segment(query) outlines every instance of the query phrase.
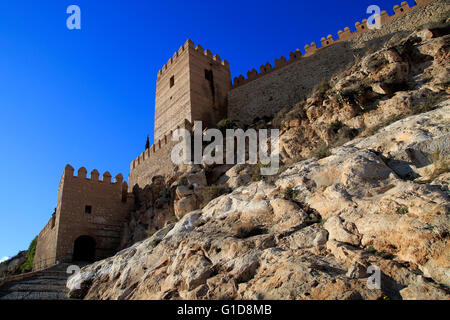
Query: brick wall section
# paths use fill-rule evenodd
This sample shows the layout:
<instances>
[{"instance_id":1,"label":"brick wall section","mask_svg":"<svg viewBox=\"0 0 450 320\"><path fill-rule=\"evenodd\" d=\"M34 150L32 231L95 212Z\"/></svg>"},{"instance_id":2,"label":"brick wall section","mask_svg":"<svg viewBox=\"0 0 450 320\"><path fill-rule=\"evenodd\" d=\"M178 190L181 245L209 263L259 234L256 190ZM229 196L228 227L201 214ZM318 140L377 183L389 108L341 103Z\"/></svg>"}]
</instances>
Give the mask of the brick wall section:
<instances>
[{"instance_id":1,"label":"brick wall section","mask_svg":"<svg viewBox=\"0 0 450 320\"><path fill-rule=\"evenodd\" d=\"M62 262L72 260L75 240L81 236L90 236L96 241L95 258L100 259L113 255L119 247L121 228L126 217L133 208L134 202L132 195L127 193L127 185L120 174L115 177L115 182L111 182L111 176L107 171L103 175L103 179L99 181L99 174L97 170L92 170L90 178L86 177L87 170L81 167L78 171L78 176L74 176L74 169L68 165L65 169L61 181L58 194L58 200L54 228L52 218L47 225L39 235L38 239L34 269L53 264L57 261ZM92 211L89 215L85 213L85 206L91 206Z\"/></svg>"},{"instance_id":2,"label":"brick wall section","mask_svg":"<svg viewBox=\"0 0 450 320\"><path fill-rule=\"evenodd\" d=\"M33 270L38 270L51 265L55 264L56 260L56 248L58 231L58 226L59 222L52 227L52 221L57 215L56 213L50 220L41 232L39 233L38 238L33 266Z\"/></svg>"},{"instance_id":3,"label":"brick wall section","mask_svg":"<svg viewBox=\"0 0 450 320\"><path fill-rule=\"evenodd\" d=\"M449 8L445 0L423 0L418 2L418 6L410 8L406 2L394 7L395 15L391 16L384 10L381 15L382 28L378 30L368 30L366 19L355 24L356 31L352 33L348 27L338 33L340 39L334 40L331 35L321 40L322 46L318 49L315 43L306 46L304 55L298 49L290 54L291 59L287 60L283 57L276 59L274 68L270 63L260 66L260 74L254 69L247 73L247 79L242 75L234 79L232 90L228 93L228 118L240 120L247 124L252 122L257 117L270 116L285 107L291 107L310 93L316 84L323 80L328 80L354 59L354 55L360 54L364 47L377 44L377 39L385 39L400 31L410 31L416 29L420 25L430 21L430 11L434 14L445 13Z\"/></svg>"},{"instance_id":4,"label":"brick wall section","mask_svg":"<svg viewBox=\"0 0 450 320\"><path fill-rule=\"evenodd\" d=\"M174 54L174 58L171 58L167 64L158 73L155 102L155 124L154 139L155 143L185 119L190 119L190 87L189 62L189 53L182 45L178 53ZM170 86L170 78L174 76L174 84L172 88Z\"/></svg>"},{"instance_id":5,"label":"brick wall section","mask_svg":"<svg viewBox=\"0 0 450 320\"><path fill-rule=\"evenodd\" d=\"M147 185L152 183L152 177L159 175L166 175L172 172L174 166L171 159L172 147L178 143L171 140L173 131L171 129L162 139L158 140L158 143L154 144L137 158L131 162L129 178L129 192L131 192L134 186L137 185L142 188L143 188ZM192 124L187 120L183 120L180 124L174 127L174 130L182 128L192 132Z\"/></svg>"}]
</instances>

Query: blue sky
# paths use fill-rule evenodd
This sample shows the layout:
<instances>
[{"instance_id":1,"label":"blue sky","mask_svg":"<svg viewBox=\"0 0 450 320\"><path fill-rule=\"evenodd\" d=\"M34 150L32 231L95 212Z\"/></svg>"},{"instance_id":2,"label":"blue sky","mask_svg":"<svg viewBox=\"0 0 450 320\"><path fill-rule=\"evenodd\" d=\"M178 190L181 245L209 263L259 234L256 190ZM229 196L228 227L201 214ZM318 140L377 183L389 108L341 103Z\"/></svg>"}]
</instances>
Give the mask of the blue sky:
<instances>
[{"instance_id":1,"label":"blue sky","mask_svg":"<svg viewBox=\"0 0 450 320\"><path fill-rule=\"evenodd\" d=\"M400 4L401 0L313 1L206 1L82 0L16 0L12 1L0 0L0 172L3 182L0 186L0 258L13 255L26 248L48 221L56 205L59 180L66 164L70 163L75 169L85 165L89 172L95 168L102 173L107 170L114 176L118 173L128 176L130 161L143 151L147 133L153 140L154 98L157 72L188 38L228 60L233 77L264 64L282 56L288 57L290 52L314 41L319 45L321 37L331 33L336 39L337 31L347 26L354 30L354 23L368 17L365 10L369 5L376 4L393 15L393 5ZM67 6L75 4L81 8L82 30L68 30L66 26Z\"/></svg>"}]
</instances>

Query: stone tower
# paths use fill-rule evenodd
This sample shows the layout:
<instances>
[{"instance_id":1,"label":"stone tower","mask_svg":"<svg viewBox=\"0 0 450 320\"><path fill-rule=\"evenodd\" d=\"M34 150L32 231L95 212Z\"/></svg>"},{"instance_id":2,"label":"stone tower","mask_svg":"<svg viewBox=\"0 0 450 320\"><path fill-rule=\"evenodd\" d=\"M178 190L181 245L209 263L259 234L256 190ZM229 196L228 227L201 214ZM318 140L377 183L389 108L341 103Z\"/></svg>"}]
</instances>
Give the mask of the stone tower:
<instances>
[{"instance_id":1,"label":"stone tower","mask_svg":"<svg viewBox=\"0 0 450 320\"><path fill-rule=\"evenodd\" d=\"M186 120L192 122L198 120L203 122L203 128L214 126L219 121L227 116L227 95L231 87L231 78L229 65L226 60L222 60L217 54L213 56L210 50L205 50L199 45L195 46L191 40L187 40L179 49L162 69L158 73L157 80L155 106L155 128L154 139L155 143Z\"/></svg>"},{"instance_id":2,"label":"stone tower","mask_svg":"<svg viewBox=\"0 0 450 320\"><path fill-rule=\"evenodd\" d=\"M60 182L56 210L49 222L39 234L33 266L35 271L55 264L59 262L82 261L90 261L102 259L113 255L119 248L120 244L121 228L128 214L134 208L134 200L131 194L127 194L127 183L123 181L122 175L118 174L112 183L110 172L105 172L100 180L98 170L93 170L88 178L86 169L82 166L78 171L78 176L74 176L74 168L67 164Z\"/></svg>"}]
</instances>

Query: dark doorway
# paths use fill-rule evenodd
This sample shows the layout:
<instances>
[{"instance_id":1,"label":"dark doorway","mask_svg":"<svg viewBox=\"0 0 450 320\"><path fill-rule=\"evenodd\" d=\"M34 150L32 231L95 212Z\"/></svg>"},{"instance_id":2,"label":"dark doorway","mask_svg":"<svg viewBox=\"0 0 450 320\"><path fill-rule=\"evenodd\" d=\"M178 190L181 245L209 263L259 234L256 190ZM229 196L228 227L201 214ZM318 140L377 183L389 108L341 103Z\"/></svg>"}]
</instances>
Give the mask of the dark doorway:
<instances>
[{"instance_id":1,"label":"dark doorway","mask_svg":"<svg viewBox=\"0 0 450 320\"><path fill-rule=\"evenodd\" d=\"M91 262L95 260L95 251L96 243L94 239L92 237L88 236L80 236L75 240L74 245L73 257L73 261L86 261Z\"/></svg>"}]
</instances>

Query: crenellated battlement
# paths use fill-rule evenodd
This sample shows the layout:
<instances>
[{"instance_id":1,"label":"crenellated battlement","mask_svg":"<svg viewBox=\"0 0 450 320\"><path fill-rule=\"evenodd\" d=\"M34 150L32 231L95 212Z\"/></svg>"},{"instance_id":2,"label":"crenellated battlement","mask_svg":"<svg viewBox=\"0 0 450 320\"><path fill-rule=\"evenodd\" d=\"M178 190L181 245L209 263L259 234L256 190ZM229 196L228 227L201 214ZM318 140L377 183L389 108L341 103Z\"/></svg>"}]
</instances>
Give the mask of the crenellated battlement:
<instances>
[{"instance_id":1,"label":"crenellated battlement","mask_svg":"<svg viewBox=\"0 0 450 320\"><path fill-rule=\"evenodd\" d=\"M140 165L144 164L147 160L155 158L158 159L159 155L159 150L163 149L170 144L172 144L172 135L174 130L181 129L186 129L191 131L193 127L192 123L186 119L173 130L171 130L161 138L159 139L130 163L130 172L137 168Z\"/></svg>"},{"instance_id":2,"label":"crenellated battlement","mask_svg":"<svg viewBox=\"0 0 450 320\"><path fill-rule=\"evenodd\" d=\"M304 46L304 53L297 49L289 54L289 61L283 56L275 60L273 67L270 62L260 66L260 70L259 74L255 68L247 72L247 79L242 74L234 78L232 88L236 88L261 77L266 74L306 57L308 57L314 54L321 49L331 46L335 43L345 41L370 30L368 26L368 21L364 19L360 22L355 22L355 31L352 32L349 27L345 27L343 31L339 29L336 40L330 33L326 38L323 36L320 42L321 46L319 48L314 41L309 46L308 44ZM433 0L416 0L416 4L414 7L410 7L406 1L402 2L401 5L395 5L393 9L395 13L390 17L387 11L382 11L380 15L382 25L383 25L417 7L430 3Z\"/></svg>"},{"instance_id":3,"label":"crenellated battlement","mask_svg":"<svg viewBox=\"0 0 450 320\"><path fill-rule=\"evenodd\" d=\"M92 170L88 179L87 174L87 169L84 167L80 167L78 170L77 176L74 175L74 168L69 164L67 164L64 170L63 177L71 177L75 178L84 179L90 181L108 184L120 184L127 183L123 181L123 175L119 173L114 178L114 182L111 181L112 176L108 171L104 172L102 176L102 180L99 180L100 174L97 169Z\"/></svg>"},{"instance_id":4,"label":"crenellated battlement","mask_svg":"<svg viewBox=\"0 0 450 320\"><path fill-rule=\"evenodd\" d=\"M101 181L99 171L95 169L91 171L88 178L86 167L80 167L75 175L75 169L67 163L61 178L58 193L57 204L54 212L44 228L39 234L36 249L34 268L43 267L59 262L80 261L79 249L79 239L88 237L92 240L89 260L98 260L111 256L119 250L121 231L121 227L130 211L135 207L134 194L128 192L128 184L123 179L122 174L117 174L112 182L112 175L106 170L102 175Z\"/></svg>"},{"instance_id":5,"label":"crenellated battlement","mask_svg":"<svg viewBox=\"0 0 450 320\"><path fill-rule=\"evenodd\" d=\"M210 49L205 49L199 44L195 46L194 42L192 40L188 39L173 55L163 67L158 71L157 76L157 81L159 81L166 71L170 69L172 65L176 63L181 56L186 52L190 51L193 52L197 52L198 54L203 56L211 62L214 63L219 64L229 69L229 64L227 60L222 60L218 54L213 54Z\"/></svg>"},{"instance_id":6,"label":"crenellated battlement","mask_svg":"<svg viewBox=\"0 0 450 320\"><path fill-rule=\"evenodd\" d=\"M169 60L158 73L156 86L155 103L155 122L154 135L156 152L160 140L164 141L169 132L185 119L190 121L201 120L211 125L216 123L226 116L226 97L231 87L231 76L228 62L208 49L204 49L200 44L195 45L189 38Z\"/></svg>"}]
</instances>

